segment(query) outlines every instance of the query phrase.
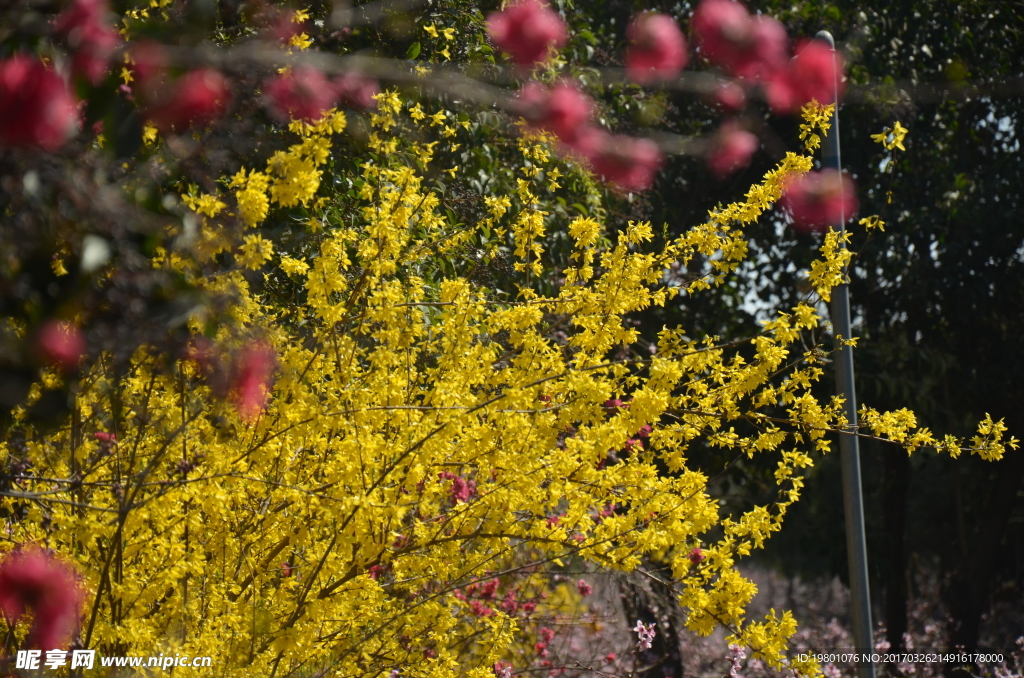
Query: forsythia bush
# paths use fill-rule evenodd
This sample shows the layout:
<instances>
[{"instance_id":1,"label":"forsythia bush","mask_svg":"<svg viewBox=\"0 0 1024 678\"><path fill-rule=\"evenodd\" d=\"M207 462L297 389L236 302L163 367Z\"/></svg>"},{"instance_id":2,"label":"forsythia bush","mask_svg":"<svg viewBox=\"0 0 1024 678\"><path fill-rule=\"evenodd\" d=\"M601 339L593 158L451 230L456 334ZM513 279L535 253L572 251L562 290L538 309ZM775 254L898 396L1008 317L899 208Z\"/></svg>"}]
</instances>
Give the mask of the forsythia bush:
<instances>
[{"instance_id":1,"label":"forsythia bush","mask_svg":"<svg viewBox=\"0 0 1024 678\"><path fill-rule=\"evenodd\" d=\"M189 349L179 356L143 343L125 367L104 354L75 375L81 349L74 321L48 325L37 335L50 364L15 411L0 448L21 466L2 501L10 550L44 546L77 566L85 594L80 619L60 618L76 647L121 654L212 656L221 676L504 676L545 655L532 641L540 618L580 604L590 585L552 586L533 575L549 566L629 571L647 557L667 564L692 631L706 635L719 626L770 666L814 674L814 663L787 662L784 652L797 623L787 611L749 621L744 610L757 591L735 565L779 528L816 453L829 452L832 433L846 426L839 398L822 401L811 392L828 355L813 302L787 309L746 342L721 343L693 328L664 328L652 348L633 352L639 336L624 316L686 295L711 294L747 255L744 230L813 167L811 157L790 153L739 201L675 238L657 238L648 222L616 226L582 214L560 224L549 217L559 176L593 181L579 160L587 145L536 112L512 143L518 152L514 189L482 196L479 218L461 224L445 211L443 187L429 180L439 153L454 153L472 123L385 89L364 121L365 152L346 181L357 208L343 212L321 180L350 118L321 100L302 110L326 79L297 69L266 87L276 100L278 150L206 185L178 184L188 216L166 230L150 261L155 271L227 304L221 316L206 307L185 314ZM187 156L188 125L214 119L228 96L222 76L195 69L175 80L179 98L167 96L153 45L131 52L123 75L141 100L146 142ZM723 515L707 487L712 470L693 467L687 453L697 445L777 458L778 500L736 516ZM21 572L42 558L34 553L0 566L0 583L20 577L23 599L10 599L8 651L61 636L29 588L71 586L66 573L46 585ZM620 138L593 152L589 165L627 188L642 188L656 164ZM958 454L966 443L918 429L912 414L865 411L865 423L876 435L912 448L930 446ZM811 273L816 294L826 300L848 260L841 233L830 232ZM73 380L71 415L54 429L28 416L45 394ZM566 231L572 252L554 293L542 291L550 229ZM986 420L967 450L995 460L1004 452L1002 424ZM515 294L487 286L475 269L508 253ZM813 150L831 109L812 103L804 108L807 151ZM266 223L273 210L305 209L290 238ZM703 273L681 284L665 275L672 265L693 267L704 261ZM525 64L545 54L548 43L512 55ZM296 29L285 35L290 48L305 49L310 38ZM478 263L448 256L479 244ZM39 139L56 148L64 131L57 128ZM18 622L26 607L34 607L33 631ZM27 325L10 319L11 332L27 337Z\"/></svg>"},{"instance_id":2,"label":"forsythia bush","mask_svg":"<svg viewBox=\"0 0 1024 678\"><path fill-rule=\"evenodd\" d=\"M809 170L811 159L791 154L746 197L663 247L653 247L651 226L631 222L603 252L593 247L607 226L582 216L565 226L577 246L558 294L543 297L523 282L513 301L457 275L429 286L422 275L437 253L488 228L507 231L524 263L542 257L541 173L521 182L517 195L491 201L487 218L459 227L438 213L439 197L421 179L432 150L398 131L413 125L396 93L382 93L370 145L381 152L363 162L361 220L350 225L328 223L312 251L275 252L245 245L239 262L268 276L285 272L301 301L281 308L252 292L242 270L227 270L201 283L237 295L230 326L177 362L141 349L126 377L112 380L102 362L82 378L72 427L47 435L24 430L23 444L35 474L22 488L42 501L6 497L12 543L43 543L77 562L90 592L80 643L113 654L147 651L215 656L221 675L373 675L397 669L404 675L486 675L515 648L535 609L520 575L528 564L586 562L594 567L630 570L647 554L669 564L692 630L707 635L719 624L771 665L781 666L786 640L796 629L789 612L747 622L743 612L756 590L734 567L779 528L788 506L800 496L801 470L830 445L826 433L844 425L837 399L822 403L810 393L827 351L800 343L820 327L814 307L803 305L781 314L743 348L666 327L651 358L615 359L616 350L638 338L622 316L686 293L700 293L737 266L745 252L742 229L779 198L782 178ZM778 455L779 500L739 516L723 516L707 491L708 474L688 465L687 449L698 442L748 455ZM912 447L937 444L926 431L913 431L913 416L875 414L866 420L881 433ZM680 289L662 281L669 263L708 256L714 271ZM216 250L212 220L226 202L201 194L191 204L208 206L196 252ZM993 459L1002 455L1001 429L988 422L973 451ZM216 373L231 368L235 408L217 395ZM525 158L546 157L542 140L528 136L519 142ZM200 265L181 257L161 263L194 277ZM569 332L565 343L551 339L555 324ZM272 369L278 374L269 395L262 391Z\"/></svg>"}]
</instances>

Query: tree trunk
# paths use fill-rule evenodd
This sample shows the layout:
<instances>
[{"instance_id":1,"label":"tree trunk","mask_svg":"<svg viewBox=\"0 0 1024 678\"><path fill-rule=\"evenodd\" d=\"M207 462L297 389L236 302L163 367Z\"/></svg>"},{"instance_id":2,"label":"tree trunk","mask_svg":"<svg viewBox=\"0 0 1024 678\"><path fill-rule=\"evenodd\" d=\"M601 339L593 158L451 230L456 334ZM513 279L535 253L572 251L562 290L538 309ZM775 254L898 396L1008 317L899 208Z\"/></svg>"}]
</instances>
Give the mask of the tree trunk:
<instances>
[{"instance_id":1,"label":"tree trunk","mask_svg":"<svg viewBox=\"0 0 1024 678\"><path fill-rule=\"evenodd\" d=\"M884 562L883 580L887 639L892 651L902 651L904 647L904 635L907 630L907 601L906 578L907 566L905 546L905 537L910 464L909 456L900 449L885 450L884 457L883 514L886 551Z\"/></svg>"},{"instance_id":2,"label":"tree trunk","mask_svg":"<svg viewBox=\"0 0 1024 678\"><path fill-rule=\"evenodd\" d=\"M978 645L981 616L986 610L997 557L1024 474L1024 454L1020 451L1008 451L1004 459L998 462L999 472L981 516L967 557L959 568L947 592L947 600L954 620L950 635L953 648L961 647L968 652L975 650ZM1023 430L1018 421L1010 421L1010 432L1019 434Z\"/></svg>"}]
</instances>

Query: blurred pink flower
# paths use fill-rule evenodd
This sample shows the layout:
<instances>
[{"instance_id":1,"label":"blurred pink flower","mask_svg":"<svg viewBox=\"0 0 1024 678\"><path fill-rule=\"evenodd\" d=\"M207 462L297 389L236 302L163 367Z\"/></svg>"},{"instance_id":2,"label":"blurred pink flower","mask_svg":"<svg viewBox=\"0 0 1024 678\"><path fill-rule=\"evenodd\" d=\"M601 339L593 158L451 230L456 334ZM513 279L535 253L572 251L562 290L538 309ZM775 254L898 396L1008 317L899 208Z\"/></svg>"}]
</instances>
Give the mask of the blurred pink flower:
<instances>
[{"instance_id":1,"label":"blurred pink flower","mask_svg":"<svg viewBox=\"0 0 1024 678\"><path fill-rule=\"evenodd\" d=\"M30 607L33 613L33 625L27 642L29 646L45 650L56 649L66 646L79 621L80 611L84 596L75 571L67 564L39 548L30 548L9 553L0 564L0 609L11 625L16 624Z\"/></svg>"},{"instance_id":2,"label":"blurred pink flower","mask_svg":"<svg viewBox=\"0 0 1024 678\"><path fill-rule=\"evenodd\" d=\"M725 63L731 56L737 45L748 38L750 15L743 4L729 0L704 0L695 10L691 19L691 26L694 32L697 45L703 55L711 61L720 64Z\"/></svg>"},{"instance_id":3,"label":"blurred pink flower","mask_svg":"<svg viewBox=\"0 0 1024 678\"><path fill-rule=\"evenodd\" d=\"M51 319L41 325L36 336L36 346L43 359L48 363L57 365L63 372L72 372L77 368L86 350L86 343L80 330L70 322Z\"/></svg>"},{"instance_id":4,"label":"blurred pink flower","mask_svg":"<svg viewBox=\"0 0 1024 678\"><path fill-rule=\"evenodd\" d=\"M715 102L728 111L735 111L743 108L746 102L746 95L742 87L732 82L722 82L715 90L712 96Z\"/></svg>"},{"instance_id":5,"label":"blurred pink flower","mask_svg":"<svg viewBox=\"0 0 1024 678\"><path fill-rule=\"evenodd\" d=\"M478 617L490 616L494 613L493 609L487 606L478 600L473 600L470 605L472 614Z\"/></svg>"},{"instance_id":6,"label":"blurred pink flower","mask_svg":"<svg viewBox=\"0 0 1024 678\"><path fill-rule=\"evenodd\" d=\"M728 0L704 0L694 13L691 22L701 52L711 61L733 75L750 79L765 77L768 73L784 68L788 55L788 37L782 24L773 18L761 15L752 18L741 3Z\"/></svg>"},{"instance_id":7,"label":"blurred pink flower","mask_svg":"<svg viewBox=\"0 0 1024 678\"><path fill-rule=\"evenodd\" d=\"M238 352L233 363L232 388L233 400L241 418L248 422L255 420L265 408L273 381L273 376L276 365L276 355L271 345L265 341L257 341Z\"/></svg>"},{"instance_id":8,"label":"blurred pink flower","mask_svg":"<svg viewBox=\"0 0 1024 678\"><path fill-rule=\"evenodd\" d=\"M121 38L113 27L114 17L106 0L72 0L69 6L56 17L54 27L55 34L64 39L73 52L73 68L76 73L84 76L95 85L101 81L106 73L109 61Z\"/></svg>"},{"instance_id":9,"label":"blurred pink flower","mask_svg":"<svg viewBox=\"0 0 1024 678\"><path fill-rule=\"evenodd\" d=\"M63 79L34 56L18 55L0 61L0 143L9 146L36 146L48 151L54 151L64 144L77 130L79 117L76 99Z\"/></svg>"},{"instance_id":10,"label":"blurred pink flower","mask_svg":"<svg viewBox=\"0 0 1024 678\"><path fill-rule=\"evenodd\" d=\"M790 79L798 95L798 105L802 105L814 99L823 104L835 103L837 92L841 99L844 86L841 76L844 68L842 55L821 41L814 40L803 43L797 50L796 56L790 66Z\"/></svg>"},{"instance_id":11,"label":"blurred pink flower","mask_svg":"<svg viewBox=\"0 0 1024 678\"><path fill-rule=\"evenodd\" d=\"M456 477L452 480L451 493L454 504L466 503L469 499L476 489L476 483L471 480L467 480L461 477Z\"/></svg>"},{"instance_id":12,"label":"blurred pink flower","mask_svg":"<svg viewBox=\"0 0 1024 678\"><path fill-rule=\"evenodd\" d=\"M653 183L656 174L663 164L663 157L656 144L652 140L621 135L613 136L596 129L586 136L582 135L577 144L589 160L594 171L608 181L628 192L638 192L648 189Z\"/></svg>"},{"instance_id":13,"label":"blurred pink flower","mask_svg":"<svg viewBox=\"0 0 1024 678\"><path fill-rule=\"evenodd\" d=\"M593 587L584 579L579 579L576 583L577 589L580 595L585 597L590 595L593 591Z\"/></svg>"},{"instance_id":14,"label":"blurred pink flower","mask_svg":"<svg viewBox=\"0 0 1024 678\"><path fill-rule=\"evenodd\" d=\"M162 44L153 40L143 40L131 45L128 56L131 60L131 69L135 79L144 89L149 83L159 87L164 76L169 63L169 58L166 50Z\"/></svg>"},{"instance_id":15,"label":"blurred pink flower","mask_svg":"<svg viewBox=\"0 0 1024 678\"><path fill-rule=\"evenodd\" d=\"M546 59L552 48L558 49L566 42L568 35L564 21L543 0L523 0L499 12L489 14L487 21L487 31L494 44L501 50L510 54L515 63L524 66L531 66Z\"/></svg>"},{"instance_id":16,"label":"blurred pink flower","mask_svg":"<svg viewBox=\"0 0 1024 678\"><path fill-rule=\"evenodd\" d=\"M205 125L219 118L230 103L232 96L229 81L217 70L210 68L201 68L186 73L171 83L158 82L153 78L145 85L146 101L145 113L161 132L181 131L189 127Z\"/></svg>"},{"instance_id":17,"label":"blurred pink flower","mask_svg":"<svg viewBox=\"0 0 1024 678\"><path fill-rule=\"evenodd\" d=\"M730 61L734 73L740 77L751 79L761 78L786 67L789 57L789 38L783 25L772 17L760 15L751 19L749 26L749 36L745 44L741 44Z\"/></svg>"},{"instance_id":18,"label":"blurred pink flower","mask_svg":"<svg viewBox=\"0 0 1024 678\"><path fill-rule=\"evenodd\" d=\"M675 78L685 66L688 60L687 47L685 39L674 19L664 14L645 12L635 17L627 29L627 37L630 43L625 55L625 63L628 76L636 82L644 83Z\"/></svg>"},{"instance_id":19,"label":"blurred pink flower","mask_svg":"<svg viewBox=\"0 0 1024 678\"><path fill-rule=\"evenodd\" d=\"M585 130L594 109L594 101L573 85L562 80L550 89L538 82L530 82L521 89L518 95L519 105L528 123L533 127L551 132L557 136L561 142L570 147L575 147L580 138L581 132Z\"/></svg>"},{"instance_id":20,"label":"blurred pink flower","mask_svg":"<svg viewBox=\"0 0 1024 678\"><path fill-rule=\"evenodd\" d=\"M366 110L376 106L375 96L379 93L379 86L377 81L354 72L347 72L334 79L333 86L339 102L346 107L357 110Z\"/></svg>"},{"instance_id":21,"label":"blurred pink flower","mask_svg":"<svg viewBox=\"0 0 1024 678\"><path fill-rule=\"evenodd\" d=\"M772 110L777 113L791 113L812 100L827 104L835 102L837 93L841 98L844 87L842 80L843 56L820 41L807 41L798 49L796 57L785 68L770 73L761 81L765 97Z\"/></svg>"},{"instance_id":22,"label":"blurred pink flower","mask_svg":"<svg viewBox=\"0 0 1024 678\"><path fill-rule=\"evenodd\" d=\"M695 547L688 555L688 559L690 560L693 565L699 565L706 558L699 547Z\"/></svg>"},{"instance_id":23,"label":"blurred pink flower","mask_svg":"<svg viewBox=\"0 0 1024 678\"><path fill-rule=\"evenodd\" d=\"M785 187L781 203L792 215L795 229L801 231L823 231L832 225L837 226L849 219L856 213L858 205L853 180L848 176L834 169L826 169L821 171L804 174L788 182Z\"/></svg>"},{"instance_id":24,"label":"blurred pink flower","mask_svg":"<svg viewBox=\"0 0 1024 678\"><path fill-rule=\"evenodd\" d=\"M756 136L743 128L735 121L724 122L715 137L714 146L706 157L707 164L713 173L721 180L735 171L749 165L752 154L760 147L760 142Z\"/></svg>"},{"instance_id":25,"label":"blurred pink flower","mask_svg":"<svg viewBox=\"0 0 1024 678\"><path fill-rule=\"evenodd\" d=\"M334 106L337 98L337 90L319 69L306 66L299 66L286 73L276 75L264 88L266 98L271 112L283 122L291 119L311 122L320 119L326 111Z\"/></svg>"}]
</instances>

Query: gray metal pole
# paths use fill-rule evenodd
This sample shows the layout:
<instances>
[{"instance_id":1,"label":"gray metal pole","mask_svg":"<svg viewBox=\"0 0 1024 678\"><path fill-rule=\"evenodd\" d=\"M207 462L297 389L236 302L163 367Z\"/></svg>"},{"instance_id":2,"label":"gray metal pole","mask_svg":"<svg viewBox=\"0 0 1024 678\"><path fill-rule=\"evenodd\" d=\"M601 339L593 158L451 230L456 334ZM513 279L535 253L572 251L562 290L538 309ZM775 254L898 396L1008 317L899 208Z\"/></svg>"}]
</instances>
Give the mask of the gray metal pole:
<instances>
[{"instance_id":1,"label":"gray metal pole","mask_svg":"<svg viewBox=\"0 0 1024 678\"><path fill-rule=\"evenodd\" d=\"M839 435L852 614L853 633L856 650L861 656L874 651L864 520L862 487L858 438L850 433ZM857 408L852 347L836 344L835 363L838 394L845 398L844 411L852 433L857 425ZM844 283L832 292L831 313L834 332L845 339L851 338L849 286ZM823 167L841 170L838 102L824 143L822 163ZM858 678L875 678L875 667L871 661L862 661L857 664ZM828 31L820 31L815 38L826 42L834 50L834 39ZM846 214L837 226L845 231Z\"/></svg>"}]
</instances>

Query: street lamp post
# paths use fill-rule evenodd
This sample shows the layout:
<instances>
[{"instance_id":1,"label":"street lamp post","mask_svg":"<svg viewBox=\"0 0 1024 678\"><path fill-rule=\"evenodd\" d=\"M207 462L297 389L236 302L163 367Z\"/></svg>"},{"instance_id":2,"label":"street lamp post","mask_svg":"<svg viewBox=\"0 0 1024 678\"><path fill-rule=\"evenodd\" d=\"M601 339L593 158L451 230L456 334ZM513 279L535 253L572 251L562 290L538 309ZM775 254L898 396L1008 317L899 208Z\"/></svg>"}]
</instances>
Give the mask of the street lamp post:
<instances>
[{"instance_id":1,"label":"street lamp post","mask_svg":"<svg viewBox=\"0 0 1024 678\"><path fill-rule=\"evenodd\" d=\"M851 600L853 632L858 660L873 652L873 640L859 448L859 441L855 433L857 426L857 408L852 348L836 341L835 364L838 395L845 397L844 412L848 422L847 432L839 436ZM833 290L830 310L834 334L845 339L851 338L849 285L845 283ZM841 170L837 83L835 91L836 106L824 141L822 163L823 167ZM858 678L875 678L875 667L871 661L857 661ZM835 49L833 36L827 31L820 31L816 37ZM843 214L837 227L844 231L847 215ZM836 78L841 77L840 69L836 68ZM849 272L844 271L844 279Z\"/></svg>"}]
</instances>

